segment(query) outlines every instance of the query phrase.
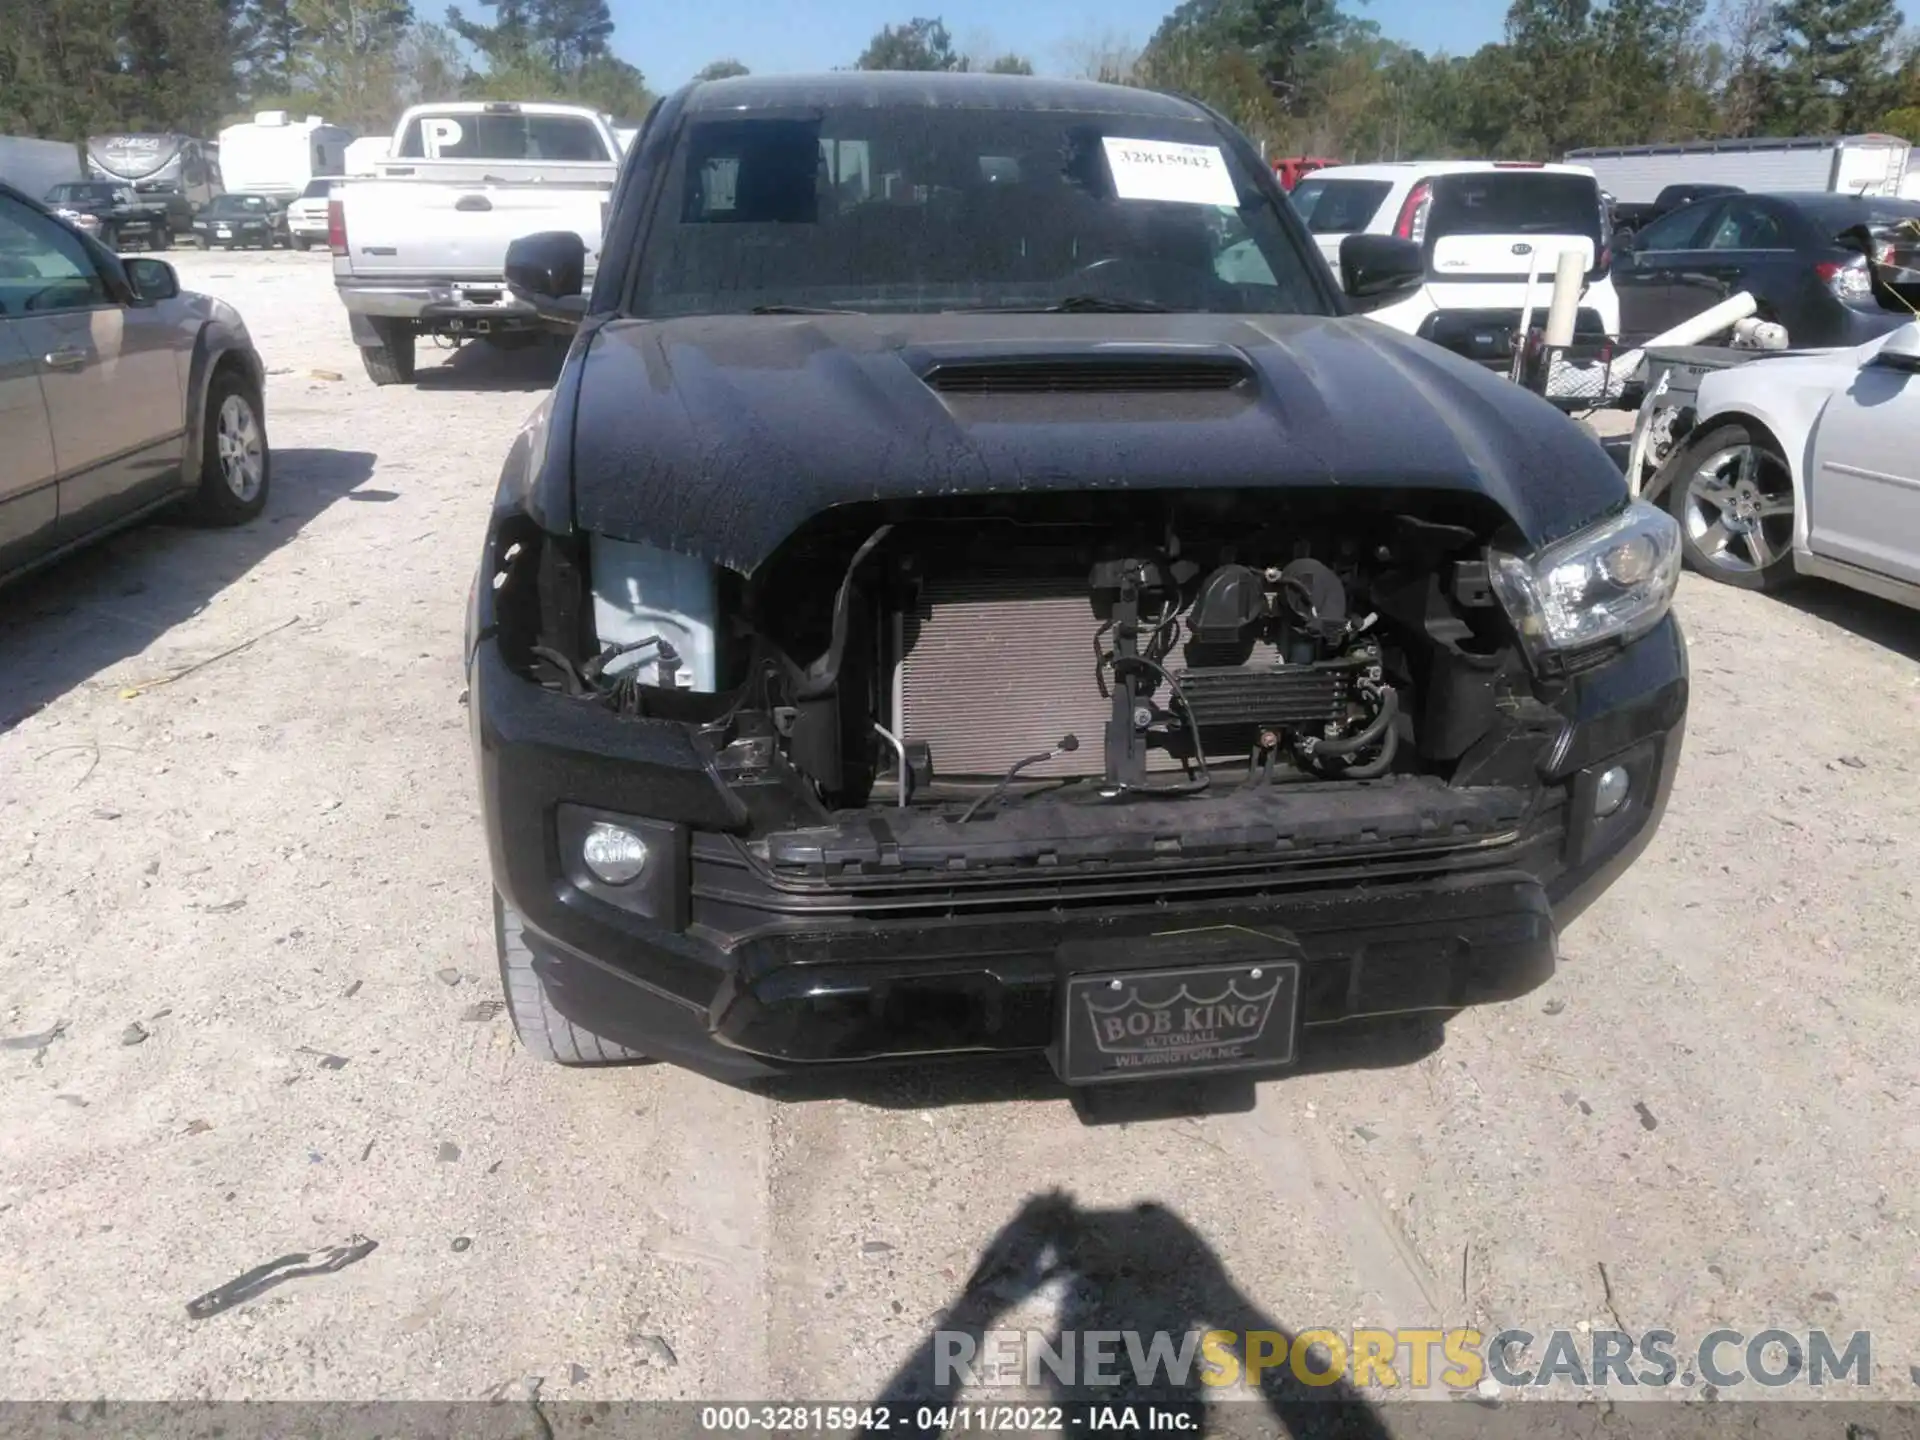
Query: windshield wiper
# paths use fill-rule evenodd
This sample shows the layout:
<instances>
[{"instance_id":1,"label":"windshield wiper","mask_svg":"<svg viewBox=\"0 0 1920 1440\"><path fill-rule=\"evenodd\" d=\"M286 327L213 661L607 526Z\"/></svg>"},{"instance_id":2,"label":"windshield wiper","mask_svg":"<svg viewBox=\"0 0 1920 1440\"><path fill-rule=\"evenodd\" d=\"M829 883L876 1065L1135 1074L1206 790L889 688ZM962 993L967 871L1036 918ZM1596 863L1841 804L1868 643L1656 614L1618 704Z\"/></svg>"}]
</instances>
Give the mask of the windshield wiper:
<instances>
[{"instance_id":1,"label":"windshield wiper","mask_svg":"<svg viewBox=\"0 0 1920 1440\"><path fill-rule=\"evenodd\" d=\"M752 307L747 313L754 315L859 315L867 312L841 307L821 307L784 304L765 304Z\"/></svg>"},{"instance_id":2,"label":"windshield wiper","mask_svg":"<svg viewBox=\"0 0 1920 1440\"><path fill-rule=\"evenodd\" d=\"M969 307L968 313L1167 313L1169 307L1151 302L1131 300L1077 293L1046 304L986 307Z\"/></svg>"}]
</instances>

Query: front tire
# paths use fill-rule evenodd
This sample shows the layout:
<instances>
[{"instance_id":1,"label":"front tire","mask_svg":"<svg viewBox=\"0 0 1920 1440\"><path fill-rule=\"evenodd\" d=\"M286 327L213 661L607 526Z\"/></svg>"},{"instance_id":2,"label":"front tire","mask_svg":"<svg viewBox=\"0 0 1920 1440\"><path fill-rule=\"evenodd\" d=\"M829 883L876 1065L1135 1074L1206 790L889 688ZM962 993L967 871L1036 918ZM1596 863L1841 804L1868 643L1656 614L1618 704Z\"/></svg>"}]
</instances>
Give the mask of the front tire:
<instances>
[{"instance_id":1,"label":"front tire","mask_svg":"<svg viewBox=\"0 0 1920 1440\"><path fill-rule=\"evenodd\" d=\"M368 377L378 386L410 383L414 380L416 359L416 334L406 322L380 316L371 322L381 341L378 345L362 347L360 353Z\"/></svg>"},{"instance_id":2,"label":"front tire","mask_svg":"<svg viewBox=\"0 0 1920 1440\"><path fill-rule=\"evenodd\" d=\"M567 1066L593 1066L645 1061L648 1057L599 1036L567 1020L549 1003L545 986L534 967L532 954L524 941L522 916L506 904L496 889L493 897L496 939L504 999L518 1037L528 1052L543 1060Z\"/></svg>"},{"instance_id":3,"label":"front tire","mask_svg":"<svg viewBox=\"0 0 1920 1440\"><path fill-rule=\"evenodd\" d=\"M265 506L270 483L271 457L260 398L238 372L230 369L217 372L209 386L203 427L201 477L191 504L194 517L202 524L223 527L238 525L257 517Z\"/></svg>"},{"instance_id":4,"label":"front tire","mask_svg":"<svg viewBox=\"0 0 1920 1440\"><path fill-rule=\"evenodd\" d=\"M1680 525L1684 560L1690 568L1719 583L1750 591L1777 591L1795 579L1792 551L1796 505L1791 470L1774 440L1758 427L1736 421L1713 426L1692 438L1673 463L1674 474L1665 494L1666 507Z\"/></svg>"}]
</instances>

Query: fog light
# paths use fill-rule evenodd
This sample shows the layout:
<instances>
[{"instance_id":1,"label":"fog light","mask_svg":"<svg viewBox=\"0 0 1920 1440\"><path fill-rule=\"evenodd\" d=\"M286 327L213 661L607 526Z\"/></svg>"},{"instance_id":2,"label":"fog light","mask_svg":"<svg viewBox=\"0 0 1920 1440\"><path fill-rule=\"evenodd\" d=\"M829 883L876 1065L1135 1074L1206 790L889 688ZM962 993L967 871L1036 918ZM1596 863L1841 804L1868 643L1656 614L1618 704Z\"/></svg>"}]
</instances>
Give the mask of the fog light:
<instances>
[{"instance_id":1,"label":"fog light","mask_svg":"<svg viewBox=\"0 0 1920 1440\"><path fill-rule=\"evenodd\" d=\"M1620 766L1613 766L1602 772L1597 781L1594 800L1596 818L1606 818L1619 811L1628 797L1630 782L1627 770Z\"/></svg>"},{"instance_id":2,"label":"fog light","mask_svg":"<svg viewBox=\"0 0 1920 1440\"><path fill-rule=\"evenodd\" d=\"M649 856L648 848L640 836L624 827L597 821L588 831L582 843L582 860L594 877L608 885L623 885L639 877L645 869Z\"/></svg>"}]
</instances>

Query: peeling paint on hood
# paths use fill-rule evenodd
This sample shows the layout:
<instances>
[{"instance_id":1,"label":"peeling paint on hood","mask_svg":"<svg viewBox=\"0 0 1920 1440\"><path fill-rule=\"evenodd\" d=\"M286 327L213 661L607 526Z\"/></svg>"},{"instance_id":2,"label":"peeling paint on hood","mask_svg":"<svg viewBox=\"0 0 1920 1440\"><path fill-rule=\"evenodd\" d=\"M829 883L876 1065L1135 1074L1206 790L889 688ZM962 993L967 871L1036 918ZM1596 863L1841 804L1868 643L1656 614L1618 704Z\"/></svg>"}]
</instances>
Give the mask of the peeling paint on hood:
<instances>
[{"instance_id":1,"label":"peeling paint on hood","mask_svg":"<svg viewBox=\"0 0 1920 1440\"><path fill-rule=\"evenodd\" d=\"M961 494L1205 488L1404 487L1483 494L1536 546L1572 532L1625 502L1625 480L1603 451L1542 399L1450 353L1361 319L1295 316L950 314L914 316L728 316L611 322L596 333L582 363L572 462L575 523L590 531L692 554L750 575L809 517L847 504ZM1255 381L1234 391L965 397L938 394L920 378L933 362L1031 353L1096 355L1117 347L1243 356Z\"/></svg>"}]
</instances>

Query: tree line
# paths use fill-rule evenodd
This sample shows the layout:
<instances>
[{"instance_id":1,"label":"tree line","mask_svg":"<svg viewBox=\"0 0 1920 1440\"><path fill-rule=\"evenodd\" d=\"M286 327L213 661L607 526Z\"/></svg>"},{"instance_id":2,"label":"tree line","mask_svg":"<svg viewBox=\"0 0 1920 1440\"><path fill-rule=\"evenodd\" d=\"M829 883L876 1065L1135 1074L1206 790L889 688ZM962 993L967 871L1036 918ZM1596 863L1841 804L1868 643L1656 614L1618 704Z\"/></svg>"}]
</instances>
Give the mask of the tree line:
<instances>
[{"instance_id":1,"label":"tree line","mask_svg":"<svg viewBox=\"0 0 1920 1440\"><path fill-rule=\"evenodd\" d=\"M1104 35L1074 44L1058 68L1089 78L1187 93L1212 104L1273 154L1317 154L1351 160L1461 156L1549 159L1577 146L1881 130L1920 140L1920 45L1904 28L1897 0L1512 0L1502 39L1463 55L1429 54L1386 37L1355 0L1181 0L1142 46ZM606 0L479 0L480 14L452 7L437 21L417 13L409 0L0 0L0 132L66 137L132 129L204 133L261 109L284 109L380 132L411 102L455 97L577 100L636 124L653 100L641 70L612 53L613 22ZM883 27L851 63L853 69L1034 73L1032 58L991 45L960 46L942 18L919 17ZM746 72L738 60L719 59L698 74L704 80Z\"/></svg>"},{"instance_id":2,"label":"tree line","mask_svg":"<svg viewBox=\"0 0 1920 1440\"><path fill-rule=\"evenodd\" d=\"M1378 24L1337 0L1182 0L1142 47L1104 34L1071 45L1065 69L1086 78L1181 92L1209 102L1274 154L1311 154L1357 161L1468 156L1549 160L1581 146L1883 130L1920 140L1920 43L1904 32L1897 0L1668 0L1513 0L1502 39L1463 55L1429 54L1383 36ZM920 19L881 30L857 63L864 68L1031 69L1018 55L983 65L955 51L941 20Z\"/></svg>"},{"instance_id":3,"label":"tree line","mask_svg":"<svg viewBox=\"0 0 1920 1440\"><path fill-rule=\"evenodd\" d=\"M606 0L479 0L486 14L470 16L453 6L440 21L418 15L409 0L0 0L0 132L79 140L92 133L155 131L205 135L263 109L315 114L373 134L387 129L409 103L456 98L564 100L593 105L623 121L638 123L653 100L641 71L612 52L613 23Z\"/></svg>"}]
</instances>

